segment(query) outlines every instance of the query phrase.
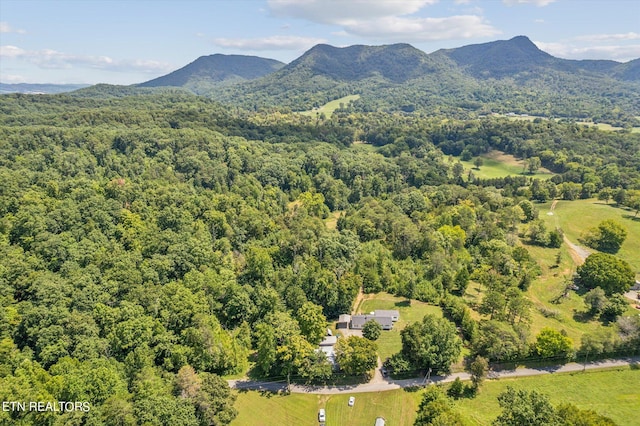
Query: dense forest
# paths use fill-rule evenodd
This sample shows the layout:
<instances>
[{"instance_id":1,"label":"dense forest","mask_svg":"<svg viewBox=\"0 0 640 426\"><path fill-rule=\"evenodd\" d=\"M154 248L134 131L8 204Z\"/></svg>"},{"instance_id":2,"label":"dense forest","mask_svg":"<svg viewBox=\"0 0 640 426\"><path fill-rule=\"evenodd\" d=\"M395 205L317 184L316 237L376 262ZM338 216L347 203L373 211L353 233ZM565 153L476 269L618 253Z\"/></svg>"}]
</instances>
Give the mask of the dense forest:
<instances>
[{"instance_id":1,"label":"dense forest","mask_svg":"<svg viewBox=\"0 0 640 426\"><path fill-rule=\"evenodd\" d=\"M537 201L602 197L637 213L640 208L640 133L603 131L567 120L512 120L496 117L461 120L415 114L366 113L360 108L341 108L330 117L311 117L285 112L247 112L178 91L97 98L72 95L3 95L0 100L0 395L3 401L88 401L92 409L0 412L2 424L153 425L225 425L235 418L234 395L222 376L250 372L256 377L281 377L302 382L321 382L332 378L331 364L314 350L326 332L327 320L349 312L358 292L386 292L443 307L445 318L426 317L403 330L403 349L386 362L397 375L432 369L446 373L465 347L470 355L494 362L537 357L571 358L581 347L550 327L535 335L530 334L530 303L525 293L541 269L524 244L558 248L562 243L561 230L546 229L538 217ZM633 351L640 347L640 323L617 306L618 296L633 283L635 272L607 244L605 252L578 271L583 286L598 288L598 271L619 271L620 283L597 298L613 326L590 339L611 351ZM470 159L495 149L526 160L531 172L543 166L555 173L548 181L522 175L484 180L463 171L457 158ZM346 374L361 375L373 368L357 354L375 352L375 344L362 337L342 341L338 367ZM468 306L461 296L471 281L480 284L486 293L480 306ZM594 244L606 244L614 226L605 225L590 236ZM420 348L435 346L445 348L436 355Z\"/></svg>"}]
</instances>

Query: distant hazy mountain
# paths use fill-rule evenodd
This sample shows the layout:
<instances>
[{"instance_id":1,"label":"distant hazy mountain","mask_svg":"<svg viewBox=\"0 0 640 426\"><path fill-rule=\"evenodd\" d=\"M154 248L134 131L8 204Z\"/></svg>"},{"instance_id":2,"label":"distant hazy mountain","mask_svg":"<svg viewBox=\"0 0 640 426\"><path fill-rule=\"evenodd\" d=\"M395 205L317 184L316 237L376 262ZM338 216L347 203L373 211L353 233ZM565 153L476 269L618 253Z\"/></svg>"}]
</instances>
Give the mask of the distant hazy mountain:
<instances>
[{"instance_id":1,"label":"distant hazy mountain","mask_svg":"<svg viewBox=\"0 0 640 426\"><path fill-rule=\"evenodd\" d=\"M285 64L276 60L252 56L215 54L208 56L202 56L184 67L164 76L139 84L140 87L159 87L166 86L187 88L198 92L224 82L236 82L256 79L262 77L282 68Z\"/></svg>"},{"instance_id":2,"label":"distant hazy mountain","mask_svg":"<svg viewBox=\"0 0 640 426\"><path fill-rule=\"evenodd\" d=\"M69 92L89 86L85 84L29 84L25 83L11 84L0 83L0 94L17 93L42 94L52 94Z\"/></svg>"},{"instance_id":3,"label":"distant hazy mountain","mask_svg":"<svg viewBox=\"0 0 640 426\"><path fill-rule=\"evenodd\" d=\"M443 55L451 59L466 72L477 78L501 78L511 76L515 76L520 73L528 73L547 72L551 70L572 73L590 73L594 75L603 75L615 77L616 71L622 64L618 62L607 60L569 60L557 58L541 50L525 36L518 36L508 40L504 40L472 45L451 49L444 49L434 52L433 56Z\"/></svg>"}]
</instances>

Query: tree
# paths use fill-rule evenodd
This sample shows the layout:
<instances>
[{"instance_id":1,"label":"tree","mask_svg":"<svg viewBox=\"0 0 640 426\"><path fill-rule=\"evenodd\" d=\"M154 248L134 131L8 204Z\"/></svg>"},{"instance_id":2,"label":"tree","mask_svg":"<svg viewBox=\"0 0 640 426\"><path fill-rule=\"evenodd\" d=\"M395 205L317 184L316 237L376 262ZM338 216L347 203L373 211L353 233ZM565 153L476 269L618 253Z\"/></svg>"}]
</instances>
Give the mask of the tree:
<instances>
[{"instance_id":1,"label":"tree","mask_svg":"<svg viewBox=\"0 0 640 426\"><path fill-rule=\"evenodd\" d=\"M425 389L417 414L414 426L426 426L430 425L453 426L458 426L463 424L458 413L453 410L452 402L445 394L443 390L440 386L430 386Z\"/></svg>"},{"instance_id":2,"label":"tree","mask_svg":"<svg viewBox=\"0 0 640 426\"><path fill-rule=\"evenodd\" d=\"M570 403L564 403L556 407L556 412L561 424L571 426L615 426L616 424L614 421L607 417L599 414L592 410L582 410Z\"/></svg>"},{"instance_id":3,"label":"tree","mask_svg":"<svg viewBox=\"0 0 640 426\"><path fill-rule=\"evenodd\" d=\"M498 402L502 411L493 424L499 426L520 426L524 425L533 426L544 426L561 425L558 417L553 407L546 396L536 391L517 390L508 385L507 389L498 396Z\"/></svg>"},{"instance_id":4,"label":"tree","mask_svg":"<svg viewBox=\"0 0 640 426\"><path fill-rule=\"evenodd\" d=\"M448 372L452 363L456 362L462 349L462 342L458 336L455 325L445 318L439 318L432 315L426 315L421 322L416 322L407 326L401 331L402 347L402 355L411 362L416 369L426 370L430 368L438 372Z\"/></svg>"},{"instance_id":5,"label":"tree","mask_svg":"<svg viewBox=\"0 0 640 426\"><path fill-rule=\"evenodd\" d=\"M382 329L381 325L377 321L371 320L365 323L362 330L363 337L369 340L374 341L378 339L381 335Z\"/></svg>"},{"instance_id":6,"label":"tree","mask_svg":"<svg viewBox=\"0 0 640 426\"><path fill-rule=\"evenodd\" d=\"M538 356L545 358L552 357L559 357L570 358L574 356L573 344L572 340L561 333L545 326L536 337L536 341L534 345L534 349Z\"/></svg>"},{"instance_id":7,"label":"tree","mask_svg":"<svg viewBox=\"0 0 640 426\"><path fill-rule=\"evenodd\" d=\"M596 315L601 313L604 309L608 301L604 291L599 287L595 287L585 294L584 299L585 304L589 307L589 311L592 315Z\"/></svg>"},{"instance_id":8,"label":"tree","mask_svg":"<svg viewBox=\"0 0 640 426\"><path fill-rule=\"evenodd\" d=\"M483 159L479 156L475 158L473 163L476 169L479 170L480 168L484 163Z\"/></svg>"},{"instance_id":9,"label":"tree","mask_svg":"<svg viewBox=\"0 0 640 426\"><path fill-rule=\"evenodd\" d=\"M356 336L349 336L348 338L339 338L335 346L336 361L342 371L349 375L360 376L367 374L377 366L377 345L373 342L367 339Z\"/></svg>"},{"instance_id":10,"label":"tree","mask_svg":"<svg viewBox=\"0 0 640 426\"><path fill-rule=\"evenodd\" d=\"M487 359L478 355L470 365L471 380L473 384L475 389L478 389L486 377L488 372L489 367Z\"/></svg>"},{"instance_id":11,"label":"tree","mask_svg":"<svg viewBox=\"0 0 640 426\"><path fill-rule=\"evenodd\" d=\"M635 283L635 275L632 268L627 262L612 255L604 253L594 253L587 257L583 265L579 266L577 270L580 283L587 288L592 289L596 287L601 287L608 296L616 293L621 294L626 292Z\"/></svg>"},{"instance_id":12,"label":"tree","mask_svg":"<svg viewBox=\"0 0 640 426\"><path fill-rule=\"evenodd\" d=\"M534 174L541 166L541 161L539 157L531 157L526 161L526 165L527 169L530 174Z\"/></svg>"},{"instance_id":13,"label":"tree","mask_svg":"<svg viewBox=\"0 0 640 426\"><path fill-rule=\"evenodd\" d=\"M617 317L623 315L628 308L629 304L624 296L620 294L614 294L609 298L602 311L602 317L609 321L615 321Z\"/></svg>"},{"instance_id":14,"label":"tree","mask_svg":"<svg viewBox=\"0 0 640 426\"><path fill-rule=\"evenodd\" d=\"M616 253L620 248L627 236L627 231L617 222L611 219L602 221L596 228L589 229L583 238L587 245L598 250L610 253Z\"/></svg>"},{"instance_id":15,"label":"tree","mask_svg":"<svg viewBox=\"0 0 640 426\"><path fill-rule=\"evenodd\" d=\"M300 327L301 332L312 345L317 345L326 334L327 324L326 318L322 312L322 307L311 302L305 302L297 312L296 318Z\"/></svg>"}]
</instances>

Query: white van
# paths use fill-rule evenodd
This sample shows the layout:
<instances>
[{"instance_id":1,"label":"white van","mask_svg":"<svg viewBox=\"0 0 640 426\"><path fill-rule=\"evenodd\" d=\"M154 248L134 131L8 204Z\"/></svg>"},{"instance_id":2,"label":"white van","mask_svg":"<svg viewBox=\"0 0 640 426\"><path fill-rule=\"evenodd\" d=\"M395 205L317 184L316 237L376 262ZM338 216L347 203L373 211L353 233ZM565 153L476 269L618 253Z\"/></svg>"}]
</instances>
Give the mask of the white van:
<instances>
[{"instance_id":1,"label":"white van","mask_svg":"<svg viewBox=\"0 0 640 426\"><path fill-rule=\"evenodd\" d=\"M375 426L385 426L385 419L381 417L377 417L375 421Z\"/></svg>"},{"instance_id":2,"label":"white van","mask_svg":"<svg viewBox=\"0 0 640 426\"><path fill-rule=\"evenodd\" d=\"M320 409L318 415L318 421L321 422L325 422L326 420L326 418L325 409Z\"/></svg>"}]
</instances>

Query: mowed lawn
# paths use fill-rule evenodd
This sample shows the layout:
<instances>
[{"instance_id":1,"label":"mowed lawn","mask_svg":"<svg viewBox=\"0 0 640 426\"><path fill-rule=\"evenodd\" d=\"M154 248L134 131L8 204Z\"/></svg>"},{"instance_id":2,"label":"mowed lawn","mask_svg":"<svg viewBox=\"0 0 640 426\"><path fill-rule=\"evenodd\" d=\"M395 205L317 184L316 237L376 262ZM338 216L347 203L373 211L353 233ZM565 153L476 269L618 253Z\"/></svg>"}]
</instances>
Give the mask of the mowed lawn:
<instances>
[{"instance_id":1,"label":"mowed lawn","mask_svg":"<svg viewBox=\"0 0 640 426\"><path fill-rule=\"evenodd\" d=\"M432 305L422 302L394 296L388 293L366 294L365 299L358 309L359 313L368 313L377 310L398 310L400 315L399 321L394 324L393 330L383 330L380 337L377 341L378 347L378 353L382 361L394 354L400 351L402 346L400 332L405 326L411 323L422 320L425 315L432 314L442 318L442 311L440 307Z\"/></svg>"},{"instance_id":2,"label":"mowed lawn","mask_svg":"<svg viewBox=\"0 0 640 426\"><path fill-rule=\"evenodd\" d=\"M477 398L458 400L455 405L469 425L491 425L501 411L497 401L497 396L509 386L516 389L535 390L547 395L554 406L563 403L571 403L582 409L589 409L611 418L619 425L640 425L640 369L627 367L613 370L606 370L536 376L516 379L504 379L485 382Z\"/></svg>"},{"instance_id":3,"label":"mowed lawn","mask_svg":"<svg viewBox=\"0 0 640 426\"><path fill-rule=\"evenodd\" d=\"M389 425L409 425L413 424L420 399L420 392L408 392L404 390L394 390L382 392L351 394L327 395L296 394L284 395L267 394L253 391L239 393L235 406L239 412L238 418L232 422L232 426L293 426L318 425L318 410L323 407L326 411L326 425L373 426L376 417L384 417ZM353 407L348 407L348 400L350 396L355 396L355 403Z\"/></svg>"},{"instance_id":4,"label":"mowed lawn","mask_svg":"<svg viewBox=\"0 0 640 426\"><path fill-rule=\"evenodd\" d=\"M501 411L496 397L509 386L519 389L535 390L547 395L554 406L563 403L572 403L582 409L590 409L612 418L618 425L640 425L639 409L640 401L640 368L626 368L575 373L555 374L514 379L489 380L484 383L479 394L474 399L462 399L455 402L454 406L468 425L490 425ZM326 409L327 425L372 426L377 416L385 417L388 425L412 425L423 393L401 390L383 392L330 395L296 394L284 395L265 394L255 391L239 392L235 406L240 413L231 426L293 426L318 425L317 416L319 408ZM347 402L350 396L355 396L355 405L349 408Z\"/></svg>"},{"instance_id":5,"label":"mowed lawn","mask_svg":"<svg viewBox=\"0 0 640 426\"><path fill-rule=\"evenodd\" d=\"M350 95L331 101L316 109L301 112L301 114L311 116L315 116L324 113L327 118L330 118L334 111L339 108L341 103L346 106L352 101L358 100L361 96L357 94L355 95Z\"/></svg>"},{"instance_id":6,"label":"mowed lawn","mask_svg":"<svg viewBox=\"0 0 640 426\"><path fill-rule=\"evenodd\" d=\"M480 156L483 161L483 165L478 169L475 168L474 162L475 158L470 161L460 161L466 170L462 176L466 178L470 170L478 178L488 179L493 178L499 178L518 175L547 179L553 176L553 173L546 169L541 167L535 174L529 174L525 168L525 161L517 159L514 156L495 150Z\"/></svg>"},{"instance_id":7,"label":"mowed lawn","mask_svg":"<svg viewBox=\"0 0 640 426\"><path fill-rule=\"evenodd\" d=\"M640 219L634 218L634 212L617 207L611 203L607 203L593 199L565 201L558 201L552 215L547 214L550 210L551 203L539 204L540 218L544 218L549 229L560 227L573 244L580 244L579 239L584 232L591 228L595 227L604 220L613 219L622 225L627 230L627 236L619 252L615 255L630 263L636 274L636 279L640 279Z\"/></svg>"}]
</instances>

